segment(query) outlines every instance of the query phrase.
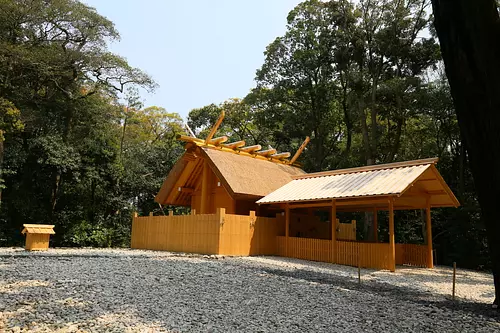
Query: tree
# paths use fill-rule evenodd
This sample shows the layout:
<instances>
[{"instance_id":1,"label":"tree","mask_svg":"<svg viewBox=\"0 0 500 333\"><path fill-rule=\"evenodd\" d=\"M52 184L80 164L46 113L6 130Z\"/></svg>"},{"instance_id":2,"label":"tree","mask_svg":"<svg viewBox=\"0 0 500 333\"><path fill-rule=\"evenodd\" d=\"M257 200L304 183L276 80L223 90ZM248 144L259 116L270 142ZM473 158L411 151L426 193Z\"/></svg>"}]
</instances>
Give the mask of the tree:
<instances>
[{"instance_id":1,"label":"tree","mask_svg":"<svg viewBox=\"0 0 500 333\"><path fill-rule=\"evenodd\" d=\"M498 306L500 298L500 223L498 219L498 205L496 193L500 187L500 111L500 65L498 61L500 54L500 18L495 0L468 1L464 0L432 0L435 22L435 28L439 39L446 72L449 82L462 137L464 141L481 209L481 217L486 227L495 285L495 297L494 305Z\"/></svg>"},{"instance_id":2,"label":"tree","mask_svg":"<svg viewBox=\"0 0 500 333\"><path fill-rule=\"evenodd\" d=\"M145 109L133 103L129 117L119 99L128 87L140 87L150 90L156 86L153 80L139 69L131 67L121 56L108 52L107 43L120 38L113 23L80 1L72 0L44 1L0 0L0 138L0 169L2 173L2 204L0 208L0 242L13 245L18 241L19 229L23 223L54 223L58 231L54 239L56 245L126 245L130 235L130 216L133 209L150 210L154 207L153 194L182 150L179 144L173 139L180 130L180 118L160 108Z\"/></svg>"}]
</instances>

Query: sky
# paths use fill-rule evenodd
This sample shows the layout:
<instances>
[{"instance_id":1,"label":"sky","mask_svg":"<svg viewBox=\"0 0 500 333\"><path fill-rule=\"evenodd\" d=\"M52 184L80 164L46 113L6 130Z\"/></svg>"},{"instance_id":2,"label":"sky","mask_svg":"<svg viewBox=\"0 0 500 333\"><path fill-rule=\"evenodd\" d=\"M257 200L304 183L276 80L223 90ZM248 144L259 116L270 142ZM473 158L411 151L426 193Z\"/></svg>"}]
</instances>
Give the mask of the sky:
<instances>
[{"instance_id":1,"label":"sky","mask_svg":"<svg viewBox=\"0 0 500 333\"><path fill-rule=\"evenodd\" d=\"M82 0L87 4L97 9L98 13L110 19L115 25L121 36L121 41L110 44L109 50L126 58L130 65L141 69L153 77L159 86L153 94L142 92L141 96L145 106L158 106L166 108L168 112L177 112L185 119L190 110L214 103L218 104L227 99L235 97L243 98L255 85L255 71L263 65L265 47L277 37L283 35L286 29L286 16L301 0L105 0Z\"/></svg>"}]
</instances>

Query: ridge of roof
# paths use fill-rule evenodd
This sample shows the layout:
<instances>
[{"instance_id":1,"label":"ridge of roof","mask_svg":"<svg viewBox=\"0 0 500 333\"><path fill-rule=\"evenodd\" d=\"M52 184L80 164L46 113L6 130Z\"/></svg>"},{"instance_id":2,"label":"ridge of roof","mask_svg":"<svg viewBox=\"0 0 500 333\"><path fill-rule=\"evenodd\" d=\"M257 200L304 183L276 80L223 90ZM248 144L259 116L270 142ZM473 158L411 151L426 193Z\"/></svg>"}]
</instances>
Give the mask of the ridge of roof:
<instances>
[{"instance_id":1,"label":"ridge of roof","mask_svg":"<svg viewBox=\"0 0 500 333\"><path fill-rule=\"evenodd\" d=\"M198 147L203 148L211 149L224 152L231 153L238 155L266 161L279 164L292 166L302 168L302 164L295 161L292 164L291 161L287 159L282 159L271 156L266 156L259 154L265 151L246 151L245 148L253 147L254 146L229 148L223 144L216 144L208 143L204 140L198 138L194 138L181 135L177 137L179 140L187 142L186 148L190 144ZM261 145L253 145L256 147Z\"/></svg>"},{"instance_id":2,"label":"ridge of roof","mask_svg":"<svg viewBox=\"0 0 500 333\"><path fill-rule=\"evenodd\" d=\"M390 169L408 167L430 164L435 164L438 162L438 158L437 157L431 158L400 162L373 165L351 168L341 169L329 171L310 173L303 175L293 176L292 178L293 180L313 178L322 177L332 176L344 174L348 174L374 171Z\"/></svg>"}]
</instances>

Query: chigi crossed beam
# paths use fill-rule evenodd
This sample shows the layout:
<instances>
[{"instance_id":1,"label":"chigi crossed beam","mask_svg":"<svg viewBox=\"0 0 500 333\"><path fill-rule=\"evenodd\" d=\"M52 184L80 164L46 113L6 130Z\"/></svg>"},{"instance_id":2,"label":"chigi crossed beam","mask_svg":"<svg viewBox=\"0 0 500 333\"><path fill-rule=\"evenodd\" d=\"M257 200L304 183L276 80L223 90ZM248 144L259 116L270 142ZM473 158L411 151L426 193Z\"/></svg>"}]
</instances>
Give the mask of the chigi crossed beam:
<instances>
[{"instance_id":1,"label":"chigi crossed beam","mask_svg":"<svg viewBox=\"0 0 500 333\"><path fill-rule=\"evenodd\" d=\"M261 145L256 145L246 146L246 144L243 140L230 143L225 143L229 140L227 136L223 136L214 138L216 132L220 126L225 116L225 112L223 111L205 139L202 139L190 136L178 135L176 139L186 142L191 142L198 146L206 146L220 149L221 150L241 154L247 154L253 157L264 158L270 161L278 163L293 165L302 153L311 139L307 136L292 158L290 160L291 152L282 152L278 153L276 149L271 148L263 151Z\"/></svg>"}]
</instances>

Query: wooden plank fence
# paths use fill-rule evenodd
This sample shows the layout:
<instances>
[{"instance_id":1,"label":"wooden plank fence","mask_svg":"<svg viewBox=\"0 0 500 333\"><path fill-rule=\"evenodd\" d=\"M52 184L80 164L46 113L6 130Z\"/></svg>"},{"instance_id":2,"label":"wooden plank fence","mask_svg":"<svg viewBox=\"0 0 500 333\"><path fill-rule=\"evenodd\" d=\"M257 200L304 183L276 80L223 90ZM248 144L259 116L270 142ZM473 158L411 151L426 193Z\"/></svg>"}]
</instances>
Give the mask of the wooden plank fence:
<instances>
[{"instance_id":1,"label":"wooden plank fence","mask_svg":"<svg viewBox=\"0 0 500 333\"><path fill-rule=\"evenodd\" d=\"M249 255L276 255L308 260L324 262L332 262L345 265L379 269L390 269L390 247L388 243L372 243L337 240L335 250L330 240L308 238L288 237L288 253L284 235L284 218L278 214L276 218L256 217L254 211L247 216L241 215L225 214L224 209L219 209L216 214L133 217L131 247L137 249L145 249L192 253L248 256ZM423 267L427 267L427 249L426 245L404 244L396 244L396 264ZM352 228L351 223L347 225Z\"/></svg>"},{"instance_id":2,"label":"wooden plank fence","mask_svg":"<svg viewBox=\"0 0 500 333\"><path fill-rule=\"evenodd\" d=\"M278 236L276 239L276 255L281 256L314 261L329 262L356 267L359 265L363 268L384 269L391 270L390 256L391 252L389 243L374 243L347 241L341 241L337 240L335 252L332 249L332 244L331 240L327 240L289 237L288 244L288 255L286 252L286 237ZM396 263L399 265L408 265L422 267L426 267L426 246L411 244L396 244Z\"/></svg>"},{"instance_id":3,"label":"wooden plank fence","mask_svg":"<svg viewBox=\"0 0 500 333\"><path fill-rule=\"evenodd\" d=\"M208 214L165 216L156 216L134 217L132 227L131 247L137 249L163 250L177 252L230 255L273 255L276 251L276 243L275 238L284 227L284 221L279 218L256 217L253 211L249 216L226 214L224 209L219 209L217 214Z\"/></svg>"},{"instance_id":4,"label":"wooden plank fence","mask_svg":"<svg viewBox=\"0 0 500 333\"><path fill-rule=\"evenodd\" d=\"M406 265L418 267L429 267L428 258L428 249L426 245L408 244L396 244L396 265Z\"/></svg>"},{"instance_id":5,"label":"wooden plank fence","mask_svg":"<svg viewBox=\"0 0 500 333\"><path fill-rule=\"evenodd\" d=\"M340 223L338 218L336 223L337 227L337 239L340 240L356 240L356 220L352 220L351 223Z\"/></svg>"}]
</instances>

